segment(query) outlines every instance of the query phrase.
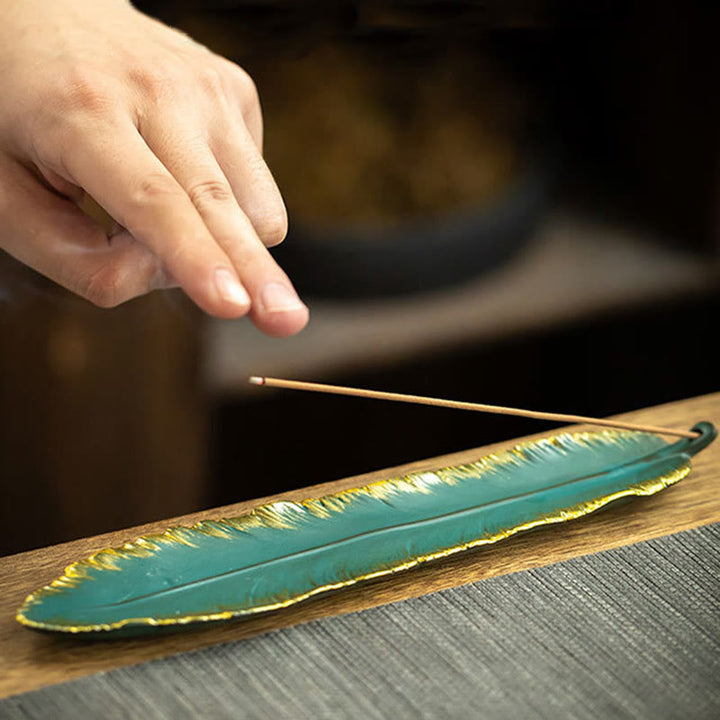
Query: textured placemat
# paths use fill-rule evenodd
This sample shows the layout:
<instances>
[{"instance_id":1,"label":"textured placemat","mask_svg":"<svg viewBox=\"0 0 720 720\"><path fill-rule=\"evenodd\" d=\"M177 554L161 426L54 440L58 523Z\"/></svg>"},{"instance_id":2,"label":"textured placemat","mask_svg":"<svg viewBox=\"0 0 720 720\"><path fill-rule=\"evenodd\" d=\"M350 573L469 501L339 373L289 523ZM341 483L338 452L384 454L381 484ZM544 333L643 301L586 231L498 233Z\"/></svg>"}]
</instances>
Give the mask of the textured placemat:
<instances>
[{"instance_id":1,"label":"textured placemat","mask_svg":"<svg viewBox=\"0 0 720 720\"><path fill-rule=\"evenodd\" d=\"M0 701L1 718L142 718L146 719L223 718L499 718L634 718L720 718L720 525L715 525L485 581L345 616L327 618L249 639L98 674Z\"/></svg>"}]
</instances>

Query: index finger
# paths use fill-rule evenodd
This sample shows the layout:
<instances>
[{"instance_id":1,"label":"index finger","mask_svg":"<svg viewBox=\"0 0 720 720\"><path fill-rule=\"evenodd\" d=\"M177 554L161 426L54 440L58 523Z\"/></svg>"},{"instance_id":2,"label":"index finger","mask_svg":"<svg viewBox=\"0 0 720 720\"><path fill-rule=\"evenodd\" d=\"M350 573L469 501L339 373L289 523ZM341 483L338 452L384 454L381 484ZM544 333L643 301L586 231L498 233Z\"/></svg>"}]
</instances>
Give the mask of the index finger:
<instances>
[{"instance_id":1,"label":"index finger","mask_svg":"<svg viewBox=\"0 0 720 720\"><path fill-rule=\"evenodd\" d=\"M222 317L237 317L249 311L250 298L239 280L229 257L215 241L185 191L150 149L134 126L128 124L115 126L99 134L86 135L75 147L72 154L64 159L64 164L73 181L82 187L119 223L155 253L192 300L208 313Z\"/></svg>"}]
</instances>

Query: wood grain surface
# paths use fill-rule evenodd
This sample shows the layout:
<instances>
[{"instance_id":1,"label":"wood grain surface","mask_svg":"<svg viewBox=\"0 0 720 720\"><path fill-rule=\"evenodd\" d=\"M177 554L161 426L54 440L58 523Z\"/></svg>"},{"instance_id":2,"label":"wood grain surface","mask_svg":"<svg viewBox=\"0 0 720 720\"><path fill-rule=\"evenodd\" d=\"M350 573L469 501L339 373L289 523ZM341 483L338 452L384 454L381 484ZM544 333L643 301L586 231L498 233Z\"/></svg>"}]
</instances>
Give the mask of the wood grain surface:
<instances>
[{"instance_id":1,"label":"wood grain surface","mask_svg":"<svg viewBox=\"0 0 720 720\"><path fill-rule=\"evenodd\" d=\"M58 576L68 564L109 546L118 546L142 534L159 531L172 524L191 524L201 519L223 517L246 512L255 505L279 499L292 500L318 496L400 474L470 461L482 454L512 445L512 441L426 460L252 501L11 556L0 560L0 698L85 675L227 641L235 640L321 617L356 611L507 573L543 565L720 521L720 442L716 441L694 459L690 476L658 495L621 502L585 518L528 532L492 546L473 550L402 573L322 596L285 610L178 634L101 641L33 632L19 625L13 617L26 595ZM617 416L630 421L688 428L699 420L707 420L720 427L720 393L713 394ZM550 430L533 436L548 435Z\"/></svg>"}]
</instances>

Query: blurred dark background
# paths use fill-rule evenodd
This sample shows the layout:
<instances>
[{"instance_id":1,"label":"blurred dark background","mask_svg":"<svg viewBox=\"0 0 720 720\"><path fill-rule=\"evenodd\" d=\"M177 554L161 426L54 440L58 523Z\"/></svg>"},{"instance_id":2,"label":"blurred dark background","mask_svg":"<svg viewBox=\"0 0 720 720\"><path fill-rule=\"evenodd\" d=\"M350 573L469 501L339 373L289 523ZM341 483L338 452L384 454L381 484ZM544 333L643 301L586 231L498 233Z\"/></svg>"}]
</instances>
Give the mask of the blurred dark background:
<instances>
[{"instance_id":1,"label":"blurred dark background","mask_svg":"<svg viewBox=\"0 0 720 720\"><path fill-rule=\"evenodd\" d=\"M265 118L265 155L289 206L290 234L276 254L311 307L311 325L298 338L265 339L245 321L223 323L204 317L177 292L157 293L112 311L98 310L58 290L4 256L0 260L0 553L4 554L503 440L552 427L534 421L247 387L247 375L263 374L590 415L607 415L717 390L715 323L719 310L718 37L718 10L709 3L631 2L260 2L137 2L138 6L243 66L257 82Z\"/></svg>"}]
</instances>

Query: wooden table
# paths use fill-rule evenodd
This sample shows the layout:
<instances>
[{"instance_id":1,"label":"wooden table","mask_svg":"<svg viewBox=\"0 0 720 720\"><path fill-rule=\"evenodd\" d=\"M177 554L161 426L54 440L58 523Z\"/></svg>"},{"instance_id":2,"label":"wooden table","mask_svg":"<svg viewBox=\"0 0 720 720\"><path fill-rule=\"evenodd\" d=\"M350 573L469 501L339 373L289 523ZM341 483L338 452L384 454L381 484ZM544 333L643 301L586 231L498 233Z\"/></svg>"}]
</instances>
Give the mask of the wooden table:
<instances>
[{"instance_id":1,"label":"wooden table","mask_svg":"<svg viewBox=\"0 0 720 720\"><path fill-rule=\"evenodd\" d=\"M351 612L495 576L547 564L720 521L720 442L715 442L693 459L692 474L677 485L649 498L637 499L579 520L526 533L500 543L422 566L409 572L343 590L279 612L191 632L174 635L107 641L91 641L28 631L15 621L14 614L26 595L60 575L66 565L103 548L121 544L145 533L161 530L170 524L191 524L199 520L246 512L255 505L280 499L293 500L334 492L386 477L463 462L514 443L513 441L417 462L399 467L208 511L11 556L0 560L0 698L89 674L260 633L325 616ZM703 419L720 426L720 392L618 416L637 422L686 428Z\"/></svg>"}]
</instances>

